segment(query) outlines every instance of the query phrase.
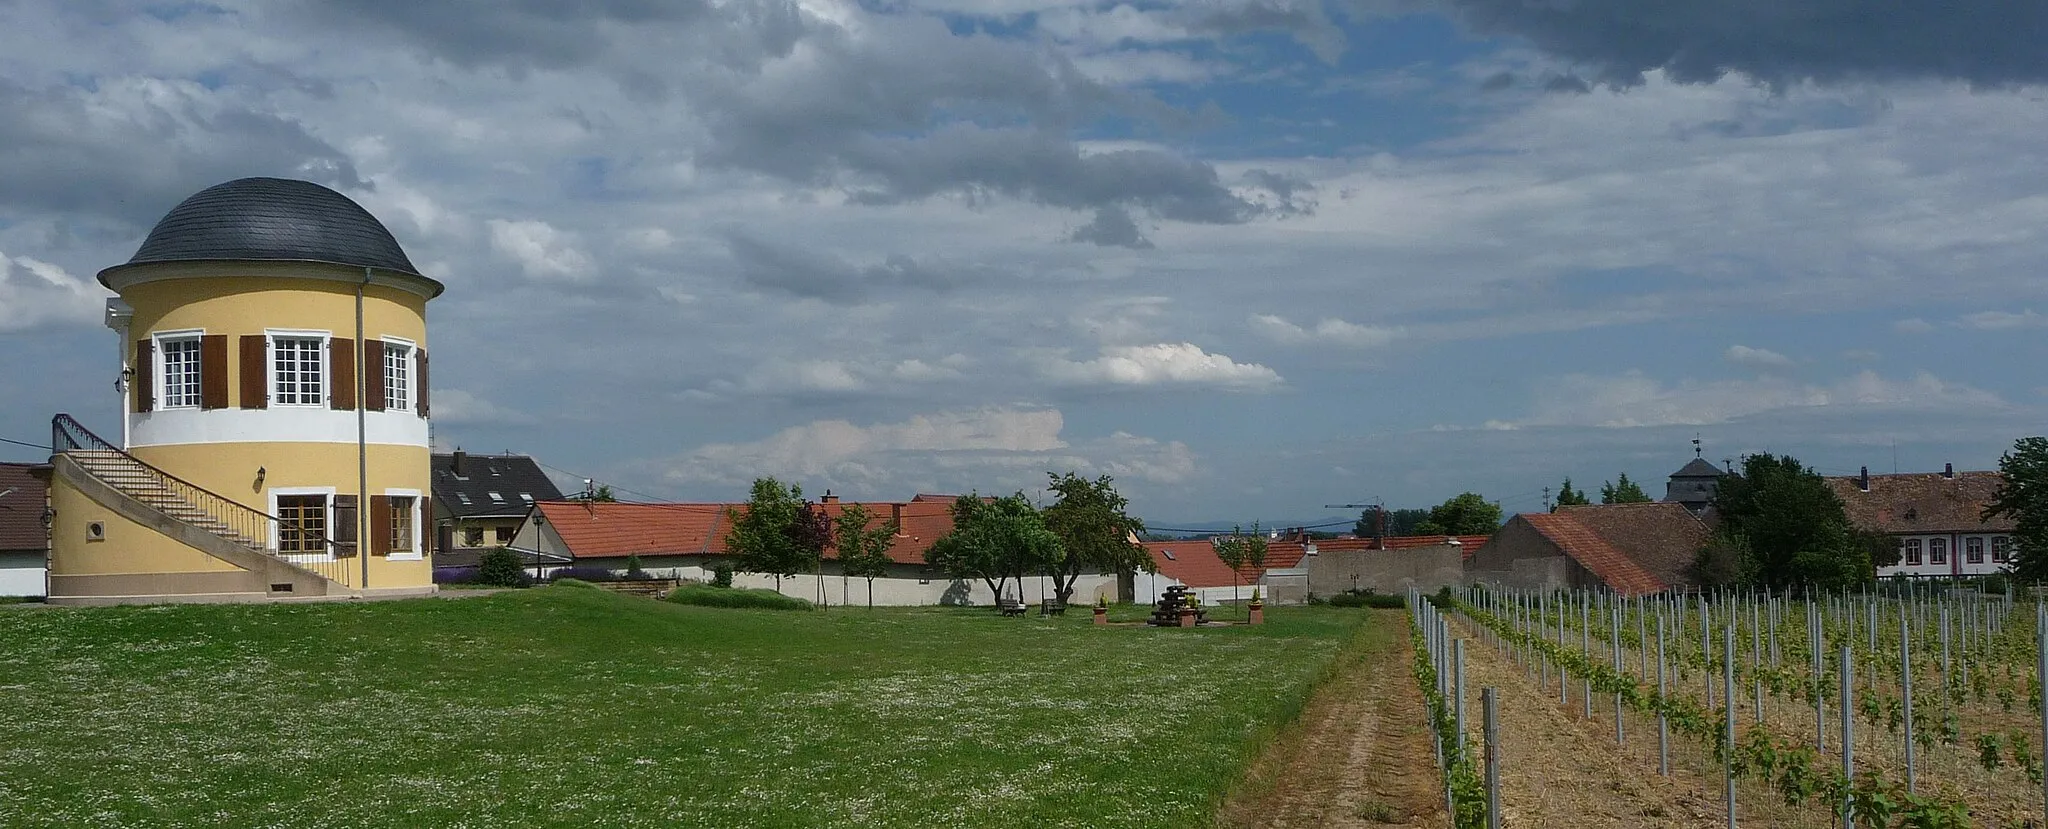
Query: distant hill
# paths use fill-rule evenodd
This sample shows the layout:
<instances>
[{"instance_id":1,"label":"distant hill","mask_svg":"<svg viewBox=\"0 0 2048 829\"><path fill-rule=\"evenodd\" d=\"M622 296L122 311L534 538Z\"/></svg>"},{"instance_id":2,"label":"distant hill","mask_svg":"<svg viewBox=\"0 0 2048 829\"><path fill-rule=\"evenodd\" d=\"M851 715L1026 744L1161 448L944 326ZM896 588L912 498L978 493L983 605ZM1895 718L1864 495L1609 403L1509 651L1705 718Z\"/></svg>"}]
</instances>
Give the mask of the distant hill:
<instances>
[{"instance_id":1,"label":"distant hill","mask_svg":"<svg viewBox=\"0 0 2048 829\"><path fill-rule=\"evenodd\" d=\"M1251 522L1223 521L1189 521L1181 522L1145 520L1148 531L1157 536L1191 537L1228 532L1240 524L1248 528ZM1350 532L1358 517L1354 516L1329 516L1318 518L1275 520L1260 519L1261 530L1271 531L1297 527L1313 527L1326 532Z\"/></svg>"}]
</instances>

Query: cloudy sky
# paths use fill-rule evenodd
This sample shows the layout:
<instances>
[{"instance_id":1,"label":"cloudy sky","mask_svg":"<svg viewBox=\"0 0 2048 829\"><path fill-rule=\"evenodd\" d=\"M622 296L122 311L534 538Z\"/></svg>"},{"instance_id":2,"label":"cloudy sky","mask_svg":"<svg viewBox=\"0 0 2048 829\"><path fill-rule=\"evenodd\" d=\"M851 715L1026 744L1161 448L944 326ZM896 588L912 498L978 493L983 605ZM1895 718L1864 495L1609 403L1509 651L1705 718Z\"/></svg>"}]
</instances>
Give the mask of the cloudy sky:
<instances>
[{"instance_id":1,"label":"cloudy sky","mask_svg":"<svg viewBox=\"0 0 2048 829\"><path fill-rule=\"evenodd\" d=\"M590 0L225 0L221 3L0 0L0 438L37 442L57 410L117 434L114 337L99 324L98 269L126 260L158 217L192 191L243 175L293 176L328 184L369 207L448 293L430 306L438 445L533 453L550 466L664 499L737 499L763 473L869 500L927 491L1036 491L1048 469L1113 474L1152 522L1312 518L1347 500L1421 506L1469 489L1527 511L1564 475L1592 486L1623 471L1660 489L1699 433L1712 460L1770 449L1832 472L1989 468L2014 438L2048 429L2048 48L2048 4L1835 0L1218 0L1191 4L1003 0ZM36 450L0 445L0 459L32 460Z\"/></svg>"}]
</instances>

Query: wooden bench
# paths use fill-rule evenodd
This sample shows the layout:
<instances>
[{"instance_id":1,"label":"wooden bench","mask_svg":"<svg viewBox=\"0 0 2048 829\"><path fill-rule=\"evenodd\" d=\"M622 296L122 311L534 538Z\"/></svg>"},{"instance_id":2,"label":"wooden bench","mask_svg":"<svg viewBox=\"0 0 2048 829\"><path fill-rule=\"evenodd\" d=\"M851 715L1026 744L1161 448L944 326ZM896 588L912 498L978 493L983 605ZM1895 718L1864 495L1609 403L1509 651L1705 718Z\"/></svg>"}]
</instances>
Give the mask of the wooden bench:
<instances>
[{"instance_id":1,"label":"wooden bench","mask_svg":"<svg viewBox=\"0 0 2048 829\"><path fill-rule=\"evenodd\" d=\"M1041 616L1063 616L1066 608L1066 604L1055 599L1049 599L1041 604Z\"/></svg>"},{"instance_id":2,"label":"wooden bench","mask_svg":"<svg viewBox=\"0 0 2048 829\"><path fill-rule=\"evenodd\" d=\"M1027 608L1021 599L1014 599L1005 597L998 600L997 606L1002 615L1006 617L1019 616L1023 615Z\"/></svg>"}]
</instances>

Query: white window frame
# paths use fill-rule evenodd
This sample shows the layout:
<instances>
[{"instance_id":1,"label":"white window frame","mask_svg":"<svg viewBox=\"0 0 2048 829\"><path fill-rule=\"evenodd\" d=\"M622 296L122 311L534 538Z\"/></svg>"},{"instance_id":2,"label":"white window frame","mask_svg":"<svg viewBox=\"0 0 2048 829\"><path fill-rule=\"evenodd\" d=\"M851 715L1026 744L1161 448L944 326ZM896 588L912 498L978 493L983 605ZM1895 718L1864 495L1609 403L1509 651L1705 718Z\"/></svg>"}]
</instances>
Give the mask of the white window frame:
<instances>
[{"instance_id":1,"label":"white window frame","mask_svg":"<svg viewBox=\"0 0 2048 829\"><path fill-rule=\"evenodd\" d=\"M417 344L408 339L386 336L381 339L385 344L384 365L377 368L383 373L386 405L386 411L414 411L417 397L413 393L416 384L417 372L416 364ZM402 376L395 378L391 370L394 350L398 350ZM393 383L394 379L402 381L402 385Z\"/></svg>"},{"instance_id":2,"label":"white window frame","mask_svg":"<svg viewBox=\"0 0 2048 829\"><path fill-rule=\"evenodd\" d=\"M1918 538L1911 538L1902 540L1902 563L1907 566L1921 566L1925 560L1923 554L1923 540Z\"/></svg>"},{"instance_id":3,"label":"white window frame","mask_svg":"<svg viewBox=\"0 0 2048 829\"><path fill-rule=\"evenodd\" d=\"M1948 566L1950 552L1947 538L1943 537L1929 538L1927 543L1928 555L1928 561L1930 565ZM1938 555L1936 550L1937 543L1940 548Z\"/></svg>"},{"instance_id":4,"label":"white window frame","mask_svg":"<svg viewBox=\"0 0 2048 829\"><path fill-rule=\"evenodd\" d=\"M1983 564L1986 560L1986 544L1983 536L1970 536L1964 538L1964 544L1966 551L1965 564Z\"/></svg>"},{"instance_id":5,"label":"white window frame","mask_svg":"<svg viewBox=\"0 0 2048 829\"><path fill-rule=\"evenodd\" d=\"M1992 562L1998 564L2010 563L2012 548L2010 536L1999 535L1993 537L1991 542Z\"/></svg>"},{"instance_id":6,"label":"white window frame","mask_svg":"<svg viewBox=\"0 0 2048 829\"><path fill-rule=\"evenodd\" d=\"M279 514L278 496L323 495L326 500L325 535L329 543L324 554L279 554L280 558L293 563L317 563L334 561L332 541L334 534L334 506L338 488L330 487L282 487L272 488L267 491L269 514L275 516ZM272 550L278 550L281 540L278 522L272 521L270 544ZM361 548L360 538L357 545Z\"/></svg>"},{"instance_id":7,"label":"white window frame","mask_svg":"<svg viewBox=\"0 0 2048 829\"><path fill-rule=\"evenodd\" d=\"M333 378L329 369L331 362L329 355L333 335L328 331L277 329L266 329L266 358L270 397L269 405L273 407L317 408L328 406L333 392ZM319 342L316 365L320 387L313 402L286 402L278 367L278 343L280 339L315 340ZM303 396L304 392L293 392L294 396Z\"/></svg>"},{"instance_id":8,"label":"white window frame","mask_svg":"<svg viewBox=\"0 0 2048 829\"><path fill-rule=\"evenodd\" d=\"M151 369L157 390L155 406L160 409L201 409L204 393L204 384L202 342L204 329L183 329L152 333L154 364ZM167 350L167 345L191 343L191 392L188 402L174 402Z\"/></svg>"},{"instance_id":9,"label":"white window frame","mask_svg":"<svg viewBox=\"0 0 2048 829\"><path fill-rule=\"evenodd\" d=\"M391 552L386 557L388 561L423 561L424 555L421 518L421 504L423 499L418 489L388 488L382 493L387 497L408 497L412 499L411 513L412 541L412 552ZM388 534L391 528L384 526L376 530Z\"/></svg>"}]
</instances>

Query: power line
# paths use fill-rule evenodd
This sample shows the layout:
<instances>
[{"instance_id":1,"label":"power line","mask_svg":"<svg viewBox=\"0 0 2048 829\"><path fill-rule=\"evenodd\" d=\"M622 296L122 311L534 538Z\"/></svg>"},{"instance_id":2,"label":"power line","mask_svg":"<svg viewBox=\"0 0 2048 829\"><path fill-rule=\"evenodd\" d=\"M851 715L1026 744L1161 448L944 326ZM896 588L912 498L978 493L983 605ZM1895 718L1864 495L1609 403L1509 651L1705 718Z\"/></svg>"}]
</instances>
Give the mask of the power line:
<instances>
[{"instance_id":1,"label":"power line","mask_svg":"<svg viewBox=\"0 0 2048 829\"><path fill-rule=\"evenodd\" d=\"M0 438L0 443L10 444L47 451L51 451L52 447L48 445L14 440L4 438Z\"/></svg>"}]
</instances>

